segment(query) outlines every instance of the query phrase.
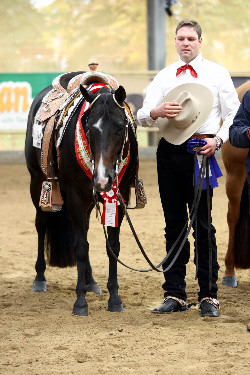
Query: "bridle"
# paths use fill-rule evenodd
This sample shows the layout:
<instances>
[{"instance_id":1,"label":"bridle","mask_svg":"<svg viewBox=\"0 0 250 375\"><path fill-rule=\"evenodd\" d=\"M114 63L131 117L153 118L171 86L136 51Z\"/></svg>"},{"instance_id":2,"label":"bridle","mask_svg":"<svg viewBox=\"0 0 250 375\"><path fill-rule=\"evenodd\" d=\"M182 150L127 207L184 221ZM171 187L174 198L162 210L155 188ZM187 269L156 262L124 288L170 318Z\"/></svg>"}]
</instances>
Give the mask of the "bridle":
<instances>
[{"instance_id":1,"label":"bridle","mask_svg":"<svg viewBox=\"0 0 250 375\"><path fill-rule=\"evenodd\" d=\"M126 118L125 129L124 139L120 154L116 161L115 166L115 172L117 187L118 189L118 173L119 165L121 161L125 146L128 141L128 127L131 120L130 120L129 116L126 111L126 107L119 104L115 97L115 94L112 94L112 97L116 105L123 110ZM90 161L92 165L92 175L95 167L94 162L94 156L91 147L90 133L89 128L86 133L86 137L89 145L90 151ZM89 114L92 107L103 94L98 94L91 103L89 110ZM86 125L87 125L88 117L87 115L86 121ZM93 195L95 190L93 187Z\"/></svg>"}]
</instances>

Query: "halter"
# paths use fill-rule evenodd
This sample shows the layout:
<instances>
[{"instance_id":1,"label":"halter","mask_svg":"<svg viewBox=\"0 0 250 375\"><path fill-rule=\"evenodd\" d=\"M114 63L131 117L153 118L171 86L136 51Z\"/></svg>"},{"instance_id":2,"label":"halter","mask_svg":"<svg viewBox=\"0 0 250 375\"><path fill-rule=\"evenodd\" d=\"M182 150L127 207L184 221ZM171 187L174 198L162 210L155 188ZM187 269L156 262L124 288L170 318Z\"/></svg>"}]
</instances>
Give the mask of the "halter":
<instances>
[{"instance_id":1,"label":"halter","mask_svg":"<svg viewBox=\"0 0 250 375\"><path fill-rule=\"evenodd\" d=\"M119 107L123 109L125 109L125 106L121 106L118 102L115 97L115 94L111 95L113 96L113 99L117 105Z\"/></svg>"},{"instance_id":2,"label":"halter","mask_svg":"<svg viewBox=\"0 0 250 375\"><path fill-rule=\"evenodd\" d=\"M128 141L128 125L131 120L130 120L129 116L126 111L126 107L119 104L115 97L115 94L112 94L113 99L115 103L119 108L123 109L126 117L125 133L124 140L119 157L117 158L115 171L117 188L118 190L118 174L119 162L121 162L124 149L125 145ZM89 130L86 132L86 136L89 144L90 150L90 160L92 164L92 175L94 171L94 162L93 153L91 149L90 141ZM93 104L100 98L102 94L98 94L95 98L91 103L90 108L92 108ZM88 117L86 120L86 125L87 123ZM94 187L93 190L95 190Z\"/></svg>"},{"instance_id":3,"label":"halter","mask_svg":"<svg viewBox=\"0 0 250 375\"><path fill-rule=\"evenodd\" d=\"M91 102L90 109L92 106L97 100L101 95L102 94L98 94L95 98L95 99Z\"/></svg>"}]
</instances>

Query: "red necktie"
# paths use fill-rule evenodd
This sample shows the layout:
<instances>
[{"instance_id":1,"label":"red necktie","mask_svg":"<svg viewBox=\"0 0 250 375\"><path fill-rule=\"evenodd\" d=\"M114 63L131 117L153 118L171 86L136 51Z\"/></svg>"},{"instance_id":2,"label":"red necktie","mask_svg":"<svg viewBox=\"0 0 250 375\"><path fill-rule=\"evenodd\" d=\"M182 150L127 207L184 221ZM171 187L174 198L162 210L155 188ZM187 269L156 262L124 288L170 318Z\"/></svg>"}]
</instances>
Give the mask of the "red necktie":
<instances>
[{"instance_id":1,"label":"red necktie","mask_svg":"<svg viewBox=\"0 0 250 375\"><path fill-rule=\"evenodd\" d=\"M185 65L184 65L177 69L176 76L177 76L185 70L188 69L190 69L191 75L196 78L197 78L197 74L193 67L191 65L187 64Z\"/></svg>"}]
</instances>

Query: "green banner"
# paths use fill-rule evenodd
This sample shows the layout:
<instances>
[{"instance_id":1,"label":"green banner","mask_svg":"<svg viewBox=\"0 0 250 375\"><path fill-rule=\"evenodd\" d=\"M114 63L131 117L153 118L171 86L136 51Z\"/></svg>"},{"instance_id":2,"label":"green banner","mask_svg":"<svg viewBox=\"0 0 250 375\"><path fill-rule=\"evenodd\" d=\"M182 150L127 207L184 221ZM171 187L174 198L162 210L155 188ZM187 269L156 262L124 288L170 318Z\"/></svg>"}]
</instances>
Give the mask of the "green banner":
<instances>
[{"instance_id":1,"label":"green banner","mask_svg":"<svg viewBox=\"0 0 250 375\"><path fill-rule=\"evenodd\" d=\"M14 73L0 74L0 130L22 130L26 129L28 112L33 99L40 91L51 84L54 78L60 74L58 71L53 73Z\"/></svg>"}]
</instances>

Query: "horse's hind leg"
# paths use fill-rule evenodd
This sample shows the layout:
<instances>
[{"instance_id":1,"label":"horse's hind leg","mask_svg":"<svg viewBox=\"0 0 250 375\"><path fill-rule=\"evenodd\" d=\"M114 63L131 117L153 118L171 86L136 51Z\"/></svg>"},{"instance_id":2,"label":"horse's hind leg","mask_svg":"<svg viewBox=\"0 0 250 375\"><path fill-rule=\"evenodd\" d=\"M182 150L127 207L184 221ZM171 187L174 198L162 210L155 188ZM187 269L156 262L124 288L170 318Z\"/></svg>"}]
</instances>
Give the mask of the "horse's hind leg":
<instances>
[{"instance_id":1,"label":"horse's hind leg","mask_svg":"<svg viewBox=\"0 0 250 375\"><path fill-rule=\"evenodd\" d=\"M88 260L89 246L87 239L88 221L88 210L84 206L82 198L80 192L75 190L67 191L68 203L67 201L68 209L74 231L75 237L75 252L77 267L77 279L76 292L77 298L74 304L73 309L73 314L80 316L88 316L88 305L86 299L87 287L86 278L86 274L87 270L90 265Z\"/></svg>"},{"instance_id":2,"label":"horse's hind leg","mask_svg":"<svg viewBox=\"0 0 250 375\"><path fill-rule=\"evenodd\" d=\"M46 222L47 218L46 213L37 210L36 219L35 223L38 236L38 254L36 263L35 268L37 273L36 276L35 280L33 281L32 290L36 292L46 292L47 289L45 275L44 275L46 267L46 264L44 256L44 241L46 230Z\"/></svg>"},{"instance_id":3,"label":"horse's hind leg","mask_svg":"<svg viewBox=\"0 0 250 375\"><path fill-rule=\"evenodd\" d=\"M102 291L98 283L94 280L92 272L92 269L90 264L89 257L88 258L86 262L85 276L86 280L86 288L87 292L92 292L96 294L102 294Z\"/></svg>"},{"instance_id":4,"label":"horse's hind leg","mask_svg":"<svg viewBox=\"0 0 250 375\"><path fill-rule=\"evenodd\" d=\"M235 231L236 225L238 221L240 210L240 205L242 189L244 184L245 178L244 171L241 170L239 165L231 174L228 170L226 184L226 191L228 198L228 208L227 219L229 231L228 249L225 258L225 274L222 281L222 285L230 287L237 287L237 279L235 275L234 260L233 251L234 253L235 239Z\"/></svg>"},{"instance_id":5,"label":"horse's hind leg","mask_svg":"<svg viewBox=\"0 0 250 375\"><path fill-rule=\"evenodd\" d=\"M117 279L117 262L110 252L107 244L107 252L109 259L109 276L107 285L110 295L108 303L108 311L115 312L119 312L123 311L123 305L121 300L118 294L118 289L119 287ZM120 231L120 227L112 228L114 227L108 227L108 238L109 244L112 250L118 259L120 250L119 235Z\"/></svg>"}]
</instances>

